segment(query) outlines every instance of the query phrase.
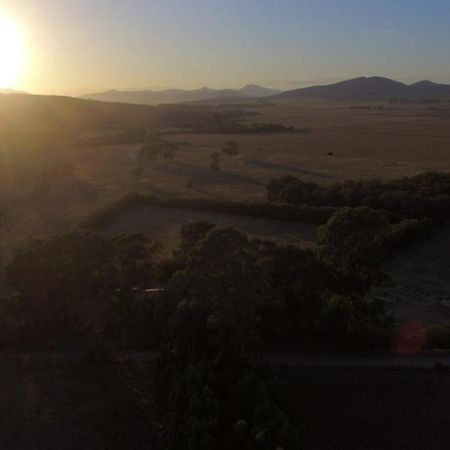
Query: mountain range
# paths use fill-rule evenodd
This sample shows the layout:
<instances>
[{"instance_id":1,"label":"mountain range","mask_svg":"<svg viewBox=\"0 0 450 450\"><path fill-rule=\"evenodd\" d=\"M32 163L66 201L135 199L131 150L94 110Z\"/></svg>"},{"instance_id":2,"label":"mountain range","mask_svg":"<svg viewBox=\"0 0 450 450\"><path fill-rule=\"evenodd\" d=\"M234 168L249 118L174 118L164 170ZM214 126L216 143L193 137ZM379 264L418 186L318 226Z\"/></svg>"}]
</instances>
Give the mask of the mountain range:
<instances>
[{"instance_id":1,"label":"mountain range","mask_svg":"<svg viewBox=\"0 0 450 450\"><path fill-rule=\"evenodd\" d=\"M274 100L283 99L317 99L351 101L385 101L391 99L415 99L450 98L450 84L437 83L427 80L420 81L413 84L407 84L387 78L378 76L371 77L360 77L331 84L284 91L262 87L254 84L250 84L240 89L211 89L206 87L195 90L171 89L159 91L148 90L128 91L112 90L84 95L80 98L110 102L156 105L154 104L193 102L209 100L219 98L269 98Z\"/></svg>"},{"instance_id":2,"label":"mountain range","mask_svg":"<svg viewBox=\"0 0 450 450\"><path fill-rule=\"evenodd\" d=\"M374 77L361 77L332 84L320 86L315 86L287 91L274 96L273 99L296 99L309 98L335 100L356 101L382 101L397 98L407 99L422 98L450 98L450 85L436 83L426 80L415 83L410 85L386 78L376 76Z\"/></svg>"},{"instance_id":3,"label":"mountain range","mask_svg":"<svg viewBox=\"0 0 450 450\"><path fill-rule=\"evenodd\" d=\"M270 89L254 84L249 84L240 89L212 89L205 87L194 90L170 89L159 91L148 90L130 91L109 90L109 91L87 94L80 98L111 102L116 102L136 104L147 104L176 103L202 101L217 98L226 97L261 98L276 95L283 91L274 89Z\"/></svg>"}]
</instances>

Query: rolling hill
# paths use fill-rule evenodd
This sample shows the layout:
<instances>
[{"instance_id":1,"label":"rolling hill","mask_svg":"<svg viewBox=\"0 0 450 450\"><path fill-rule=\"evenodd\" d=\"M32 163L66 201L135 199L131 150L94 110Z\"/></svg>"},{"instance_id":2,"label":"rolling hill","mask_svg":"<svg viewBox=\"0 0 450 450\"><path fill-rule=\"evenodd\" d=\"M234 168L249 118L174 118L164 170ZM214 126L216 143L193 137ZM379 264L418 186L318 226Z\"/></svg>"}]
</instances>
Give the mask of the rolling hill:
<instances>
[{"instance_id":1,"label":"rolling hill","mask_svg":"<svg viewBox=\"0 0 450 450\"><path fill-rule=\"evenodd\" d=\"M58 130L73 131L113 127L119 125L151 124L161 117L162 111L156 107L137 105L111 104L62 96L56 96L21 94L0 94L0 120L4 127L21 130L54 131Z\"/></svg>"},{"instance_id":2,"label":"rolling hill","mask_svg":"<svg viewBox=\"0 0 450 450\"><path fill-rule=\"evenodd\" d=\"M315 86L287 91L272 97L274 99L294 99L309 98L352 101L382 101L394 98L435 98L450 97L450 85L440 84L425 80L409 85L383 77L361 77L323 86Z\"/></svg>"},{"instance_id":3,"label":"rolling hill","mask_svg":"<svg viewBox=\"0 0 450 450\"><path fill-rule=\"evenodd\" d=\"M112 90L84 95L80 98L111 102L116 102L136 104L145 104L152 105L164 103L177 103L201 101L217 98L235 97L240 98L250 97L259 98L272 96L281 93L281 91L267 88L256 85L247 85L240 89L236 90L230 89L212 89L205 87L194 90L171 89L160 91L145 90L135 91L126 91Z\"/></svg>"},{"instance_id":4,"label":"rolling hill","mask_svg":"<svg viewBox=\"0 0 450 450\"><path fill-rule=\"evenodd\" d=\"M129 127L167 127L176 126L181 123L198 123L210 117L213 111L208 108L197 105L162 105L158 106L105 102L62 96L36 95L26 94L0 94L0 122L2 126L0 130L0 135L10 131L22 133L27 132L44 133L53 132L62 133L66 135L88 131L123 129Z\"/></svg>"}]
</instances>

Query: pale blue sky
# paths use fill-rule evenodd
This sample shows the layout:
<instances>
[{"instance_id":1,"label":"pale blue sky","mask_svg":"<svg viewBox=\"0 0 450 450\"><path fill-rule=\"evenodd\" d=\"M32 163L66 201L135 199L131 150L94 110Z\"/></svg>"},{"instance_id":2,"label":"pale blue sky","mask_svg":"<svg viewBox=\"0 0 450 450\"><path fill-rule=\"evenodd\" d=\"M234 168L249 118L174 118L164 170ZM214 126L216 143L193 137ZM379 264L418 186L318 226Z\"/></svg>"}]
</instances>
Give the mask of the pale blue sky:
<instances>
[{"instance_id":1,"label":"pale blue sky","mask_svg":"<svg viewBox=\"0 0 450 450\"><path fill-rule=\"evenodd\" d=\"M288 88L364 75L383 75L406 81L413 81L425 78L450 82L450 0L133 0L0 0L0 10L13 17L24 30L29 55L28 62L20 87L35 92L63 92L113 88L166 87L196 88L205 85L213 87L234 87L253 82L275 87Z\"/></svg>"}]
</instances>

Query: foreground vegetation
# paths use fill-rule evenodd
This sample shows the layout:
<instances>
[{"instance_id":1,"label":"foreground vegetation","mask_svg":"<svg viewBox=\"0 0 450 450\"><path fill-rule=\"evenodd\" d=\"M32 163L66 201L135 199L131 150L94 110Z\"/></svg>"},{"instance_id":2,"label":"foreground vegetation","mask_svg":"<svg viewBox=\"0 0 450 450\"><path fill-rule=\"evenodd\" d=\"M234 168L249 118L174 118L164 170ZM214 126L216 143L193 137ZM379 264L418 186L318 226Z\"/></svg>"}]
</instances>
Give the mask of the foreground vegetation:
<instances>
[{"instance_id":1,"label":"foreground vegetation","mask_svg":"<svg viewBox=\"0 0 450 450\"><path fill-rule=\"evenodd\" d=\"M428 235L449 213L450 182L447 174L433 173L389 182L355 181L323 186L287 176L269 182L269 197L266 203L215 200L175 199L133 194L92 216L81 225L84 230L30 243L8 265L5 295L0 304L0 343L3 354L32 352L32 356L2 356L0 373L2 409L0 416L0 447L5 449L54 448L103 448L226 449L369 448L369 437L381 447L399 447L404 434L412 435L407 448L420 447L421 437L417 423L421 417L438 448L443 416L433 412L424 419L421 399L445 397L446 373L398 372L387 374L349 371L303 370L289 374L260 363L265 352L288 349L336 351L389 350L395 344L393 319L387 316L382 304L365 296L373 284L389 282L379 266L392 252ZM66 164L63 150L75 141L84 146L141 144L135 173L130 162L130 179L138 179L157 162L169 163L178 156L180 144L162 140L155 130L169 128L194 133L232 133L240 138L216 136L215 154L206 149L198 159L220 171L221 161L236 161L246 153L250 134L270 140L264 133L277 133L277 139L321 137L321 132L290 128L270 121L246 125L236 121L249 114L234 110L218 114L217 108L188 106L138 107L65 99L47 99L56 113L42 115L42 121L23 120L25 110L48 109L39 98L23 97L17 114L8 99L2 99L2 117L13 117L4 128L14 126L20 133L1 132L2 175L5 181L12 175L22 192L2 199L1 208L15 207L16 199L31 193L23 208L45 207L53 196L67 192L62 181L96 171L106 159L85 170ZM306 222L322 225L314 251L249 238L235 230L219 228L203 221L182 228L180 244L171 257L161 260L160 244L142 235L122 235L110 240L94 233L120 212L143 204L209 211L295 223ZM428 332L426 346L449 347L450 329L433 327ZM151 367L125 360L136 349L160 355ZM86 186L76 193L88 202L95 199L97 190ZM281 159L271 174L299 161ZM338 149L326 142L338 162L347 141ZM385 415L391 424L384 436L377 432L386 425ZM320 147L309 143L316 157Z\"/></svg>"},{"instance_id":2,"label":"foreground vegetation","mask_svg":"<svg viewBox=\"0 0 450 450\"><path fill-rule=\"evenodd\" d=\"M169 260L159 262L156 257L159 246L141 235L123 236L110 240L91 234L79 233L56 237L48 241L32 243L15 258L8 268L8 276L18 294L2 304L2 344L4 349L77 349L92 342L108 343L122 350L160 348L161 355L155 377L157 410L161 416L164 447L172 449L253 448L298 448L298 434L286 410L286 394L275 373L260 364L262 352L277 345L298 342L306 338L334 340L354 348L382 346L390 325L380 305L363 299L370 278L365 269L354 274L338 269L329 243L317 253L257 240L251 241L244 235L230 228L217 228L205 221L183 227L180 246ZM322 234L329 236L326 227Z\"/></svg>"},{"instance_id":3,"label":"foreground vegetation","mask_svg":"<svg viewBox=\"0 0 450 450\"><path fill-rule=\"evenodd\" d=\"M92 450L103 448L118 450L129 449L159 448L159 432L152 386L152 372L130 361L117 361L91 348L82 359L69 355L56 358L49 356L2 356L0 372L0 395L2 407L0 413L0 447L4 450L21 450L38 449L57 450L61 449L74 450L81 448Z\"/></svg>"},{"instance_id":4,"label":"foreground vegetation","mask_svg":"<svg viewBox=\"0 0 450 450\"><path fill-rule=\"evenodd\" d=\"M0 344L4 350L28 351L32 350L74 352L94 346L85 364L94 364L95 370L87 369L102 380L111 373L111 383L124 384L124 412L137 407L133 423L117 429L123 442L133 442L130 432L143 437L134 448L158 440L164 449L296 449L305 440L281 378L275 370L262 364L262 355L267 351L294 346L301 349L311 344L326 351L389 349L392 345L392 319L387 316L382 304L368 298L367 294L374 283L389 282L379 271L380 263L389 253L429 233L433 224L446 218L450 195L448 178L442 174L430 174L389 183L346 183L325 188L290 177L274 180L269 185L269 202L262 204L197 200L170 200L138 195L130 196L102 211L83 224L85 230L30 243L17 254L7 268L7 282L14 293L2 301L0 311ZM311 222L321 224L316 248L307 250L260 240L253 240L231 228L220 228L206 222L192 223L182 228L179 246L167 260L159 257L160 244L141 234L123 235L108 240L92 232L119 212L137 204L143 204L205 210L291 222ZM114 361L114 349L127 353L136 350L158 350L160 355L154 372L144 374ZM154 158L170 158L177 147L155 141L141 151L142 167ZM52 430L61 425L55 418L39 425ZM228 144L226 155L236 154L236 146ZM105 396L117 399L105 386ZM114 425L115 414L105 423ZM151 426L143 433L147 417Z\"/></svg>"}]
</instances>

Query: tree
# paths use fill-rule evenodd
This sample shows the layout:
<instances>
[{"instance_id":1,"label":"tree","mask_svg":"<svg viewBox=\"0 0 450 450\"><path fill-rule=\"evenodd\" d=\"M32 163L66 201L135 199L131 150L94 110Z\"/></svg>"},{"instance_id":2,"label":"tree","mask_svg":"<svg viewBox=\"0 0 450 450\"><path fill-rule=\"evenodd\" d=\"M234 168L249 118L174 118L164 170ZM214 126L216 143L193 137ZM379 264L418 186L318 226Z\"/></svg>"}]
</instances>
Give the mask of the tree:
<instances>
[{"instance_id":1,"label":"tree","mask_svg":"<svg viewBox=\"0 0 450 450\"><path fill-rule=\"evenodd\" d=\"M84 333L101 333L105 326L108 306L116 288L117 273L111 262L113 255L113 247L97 235L74 233L42 241L34 242L15 257L7 269L9 280L19 289L21 313L26 322L26 332L31 342L42 342L49 344L68 343Z\"/></svg>"},{"instance_id":2,"label":"tree","mask_svg":"<svg viewBox=\"0 0 450 450\"><path fill-rule=\"evenodd\" d=\"M320 259L329 264L342 274L347 281L349 290L352 286L356 291L364 291L369 287L373 279L374 273L380 263L384 248L383 244L389 228L388 220L383 212L365 207L357 208L344 208L335 213L326 224L319 228L317 247L317 253Z\"/></svg>"},{"instance_id":3,"label":"tree","mask_svg":"<svg viewBox=\"0 0 450 450\"><path fill-rule=\"evenodd\" d=\"M260 314L259 330L268 342L314 336L324 332L324 313L328 299L333 295L331 284L332 274L328 265L317 259L313 251L308 249L302 249L292 246L266 246L263 248L265 277L269 285L269 292Z\"/></svg>"},{"instance_id":4,"label":"tree","mask_svg":"<svg viewBox=\"0 0 450 450\"><path fill-rule=\"evenodd\" d=\"M210 155L210 166L211 170L218 171L220 171L220 152L216 151L217 152L212 152Z\"/></svg>"},{"instance_id":5,"label":"tree","mask_svg":"<svg viewBox=\"0 0 450 450\"><path fill-rule=\"evenodd\" d=\"M378 210L374 210L367 207L344 208L335 213L326 224L319 228L318 245L318 252L322 259L330 263L334 266L344 271L362 268L373 269L378 265L382 249L383 240L387 232L389 223L384 213Z\"/></svg>"},{"instance_id":6,"label":"tree","mask_svg":"<svg viewBox=\"0 0 450 450\"><path fill-rule=\"evenodd\" d=\"M159 274L153 259L158 247L142 235L121 236L112 240L106 240L95 234L83 233L72 233L32 243L16 256L7 269L8 278L18 291L15 314L23 324L24 339L39 345L68 345L80 342L84 337L92 335L101 336L107 335L115 340L136 336L142 330L151 330L153 311L149 309L151 305L149 301L143 301L141 293L148 287L153 287L157 282ZM149 332L140 334L149 336Z\"/></svg>"},{"instance_id":7,"label":"tree","mask_svg":"<svg viewBox=\"0 0 450 450\"><path fill-rule=\"evenodd\" d=\"M129 345L144 347L157 345L160 331L154 320L154 300L144 295L147 289L159 286L160 274L160 268L155 261L155 257L160 247L158 243L152 241L142 234L123 234L110 241L114 251L113 263L116 271L116 279L117 287L110 301L110 312L105 333L111 339L125 347Z\"/></svg>"},{"instance_id":8,"label":"tree","mask_svg":"<svg viewBox=\"0 0 450 450\"><path fill-rule=\"evenodd\" d=\"M146 144L144 144L138 154L136 174L139 178L145 170L153 163L158 160L173 160L175 153L179 147L178 143L164 141L157 136L151 136Z\"/></svg>"},{"instance_id":9,"label":"tree","mask_svg":"<svg viewBox=\"0 0 450 450\"><path fill-rule=\"evenodd\" d=\"M199 358L204 354L223 347L226 343L238 352L247 352L255 343L258 305L262 298L265 284L263 272L259 263L259 254L255 246L249 242L246 236L231 228L213 228L190 250L183 270L176 273L168 284L166 292L165 306L172 304L172 310L165 313L171 334L173 351L178 351L182 354L188 351L192 358L194 354ZM188 341L183 333L179 333L176 328L182 327L183 319L193 322L195 317L195 330L187 331L194 334ZM200 223L197 228L207 229L210 225Z\"/></svg>"},{"instance_id":10,"label":"tree","mask_svg":"<svg viewBox=\"0 0 450 450\"><path fill-rule=\"evenodd\" d=\"M215 225L205 221L195 221L182 226L180 233L181 242L179 248L176 252L177 256L182 256L186 259L189 253L199 241L205 237L207 233L213 229Z\"/></svg>"},{"instance_id":11,"label":"tree","mask_svg":"<svg viewBox=\"0 0 450 450\"><path fill-rule=\"evenodd\" d=\"M262 370L256 363L259 345L257 331L259 306L267 291L264 269L259 248L244 235L231 228L212 228L204 234L210 224L198 223L186 230L187 243L197 242L188 252L184 269L174 274L167 286L166 295L162 300L166 315L160 316L166 324L161 373L161 389L164 393L164 416L169 418L167 425L171 434L165 447L171 450L186 449L224 450L232 447L241 450L282 446L287 449L297 449L295 431L280 406L281 402L272 374Z\"/></svg>"},{"instance_id":12,"label":"tree","mask_svg":"<svg viewBox=\"0 0 450 450\"><path fill-rule=\"evenodd\" d=\"M239 154L239 146L237 142L235 141L230 141L227 141L222 149L223 153L227 154L231 156L234 156Z\"/></svg>"}]
</instances>

